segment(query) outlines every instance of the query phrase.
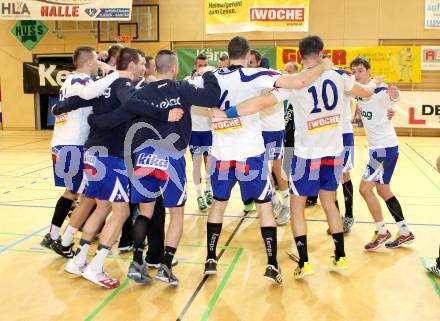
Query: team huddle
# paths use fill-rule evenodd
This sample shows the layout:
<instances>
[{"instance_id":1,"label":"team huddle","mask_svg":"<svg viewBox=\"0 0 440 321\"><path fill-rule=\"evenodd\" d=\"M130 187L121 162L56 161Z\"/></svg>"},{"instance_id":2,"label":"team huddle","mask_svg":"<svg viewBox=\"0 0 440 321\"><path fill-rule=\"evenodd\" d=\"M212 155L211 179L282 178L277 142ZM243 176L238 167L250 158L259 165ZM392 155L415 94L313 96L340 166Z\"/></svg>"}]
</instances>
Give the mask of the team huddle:
<instances>
[{"instance_id":1,"label":"team huddle","mask_svg":"<svg viewBox=\"0 0 440 321\"><path fill-rule=\"evenodd\" d=\"M217 274L217 244L221 233L224 214L234 186L238 183L246 212L256 206L267 259L264 277L275 284L282 284L281 269L277 260L277 226L290 222L298 255L294 278L299 279L314 272L308 257L307 226L304 211L309 198L319 196L321 205L326 215L335 250L330 262L330 270L341 271L349 267L344 245L344 233L349 233L353 225L353 185L349 174L354 165L354 140L350 102L356 100L366 133L370 156L359 189L375 222L374 238L363 247L369 252L383 245L396 249L415 240L405 220L401 206L391 190L390 183L399 155L398 140L390 119L393 115L392 106L400 98L396 86L387 86L381 77L370 77L370 63L363 57L355 58L350 65L352 73L334 67L330 59L322 55L324 44L318 36L308 36L300 41L299 48L302 59L302 72L289 71L292 64L288 64L283 72L271 69L243 37L235 37L228 42L228 57L222 57L218 68L209 66L203 56L197 57L194 72L186 80L176 81L179 68L176 54L168 50L160 50L154 60L139 50L127 47L118 49L116 54L109 53L107 64L100 62L94 48L84 46L76 49L73 56L75 72L68 76L60 91L60 101L52 109L56 119L52 141L52 154L55 185L67 187L56 205L49 232L40 243L68 259L64 270L107 288L117 288L121 282L104 272L104 262L120 234L119 251L132 251L133 257L127 272L127 277L142 285L152 283L151 269L157 269L156 279L177 287L180 282L172 270L178 262L174 257L183 233L187 185L185 154L188 147L191 153L198 208L202 211L209 210L206 227L207 251L204 275ZM373 188L385 202L399 230L394 239L385 224L380 204ZM284 135L284 115L286 106L292 106L295 136ZM341 216L335 194L341 183L344 195L345 215ZM87 263L90 244L99 233L99 242L95 256ZM77 249L73 250L73 237L80 229L82 233ZM206 188L202 189L201 163L205 163ZM277 180L282 200L277 199L272 176ZM293 145L293 154L286 157L284 143ZM169 209L170 222L165 234L165 208ZM69 223L61 237L60 229L70 211ZM290 161L290 172L286 176L282 164ZM106 75L97 79L98 69L104 70Z\"/></svg>"}]
</instances>

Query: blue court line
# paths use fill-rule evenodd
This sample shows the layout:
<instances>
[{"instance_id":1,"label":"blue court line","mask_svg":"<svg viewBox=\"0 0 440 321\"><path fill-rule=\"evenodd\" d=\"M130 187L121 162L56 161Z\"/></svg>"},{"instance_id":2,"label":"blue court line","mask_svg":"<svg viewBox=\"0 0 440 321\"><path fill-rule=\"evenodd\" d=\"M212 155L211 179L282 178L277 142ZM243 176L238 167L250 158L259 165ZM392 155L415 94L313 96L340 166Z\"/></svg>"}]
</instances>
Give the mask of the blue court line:
<instances>
[{"instance_id":1,"label":"blue court line","mask_svg":"<svg viewBox=\"0 0 440 321\"><path fill-rule=\"evenodd\" d=\"M1 254L10 249L23 242L37 234L45 230L49 227L49 224L38 230L20 239L5 247L0 249L0 254Z\"/></svg>"}]
</instances>

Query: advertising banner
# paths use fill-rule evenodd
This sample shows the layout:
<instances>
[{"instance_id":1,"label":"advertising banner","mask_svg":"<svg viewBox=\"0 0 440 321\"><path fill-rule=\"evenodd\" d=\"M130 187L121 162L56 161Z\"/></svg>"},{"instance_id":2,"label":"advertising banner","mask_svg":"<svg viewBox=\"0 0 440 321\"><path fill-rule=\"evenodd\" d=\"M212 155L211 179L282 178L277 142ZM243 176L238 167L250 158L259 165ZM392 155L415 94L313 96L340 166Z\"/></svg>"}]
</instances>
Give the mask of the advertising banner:
<instances>
[{"instance_id":1,"label":"advertising banner","mask_svg":"<svg viewBox=\"0 0 440 321\"><path fill-rule=\"evenodd\" d=\"M371 74L375 76L384 76L386 82L395 83L421 83L421 68L420 64L421 48L416 46L377 46L375 47L336 48L327 48L323 51L330 56L337 67L348 70L350 69L350 62L358 56L362 56L369 60L371 65ZM277 69L283 69L286 63L292 61L301 64L302 60L297 47L277 47Z\"/></svg>"},{"instance_id":2,"label":"advertising banner","mask_svg":"<svg viewBox=\"0 0 440 321\"><path fill-rule=\"evenodd\" d=\"M116 1L96 0L28 0L24 1L0 0L0 19L5 20L96 20L131 20L132 0L120 0Z\"/></svg>"},{"instance_id":3,"label":"advertising banner","mask_svg":"<svg viewBox=\"0 0 440 321\"><path fill-rule=\"evenodd\" d=\"M306 32L309 30L309 0L286 0L282 1L270 0L248 0L244 1L228 0L205 0L205 10L206 34L228 33L258 31L273 31Z\"/></svg>"}]
</instances>

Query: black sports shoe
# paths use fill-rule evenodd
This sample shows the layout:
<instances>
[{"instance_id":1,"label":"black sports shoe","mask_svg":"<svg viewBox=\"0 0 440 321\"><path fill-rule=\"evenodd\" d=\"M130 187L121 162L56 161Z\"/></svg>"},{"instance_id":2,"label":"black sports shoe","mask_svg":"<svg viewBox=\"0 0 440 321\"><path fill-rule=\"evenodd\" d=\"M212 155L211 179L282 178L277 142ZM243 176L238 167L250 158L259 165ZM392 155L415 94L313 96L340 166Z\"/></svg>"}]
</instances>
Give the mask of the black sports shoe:
<instances>
[{"instance_id":1,"label":"black sports shoe","mask_svg":"<svg viewBox=\"0 0 440 321\"><path fill-rule=\"evenodd\" d=\"M61 239L57 239L59 240L54 241L50 246L51 249L58 254L68 259L73 258L74 254L72 249L73 247L73 243L66 247L62 246Z\"/></svg>"},{"instance_id":2,"label":"black sports shoe","mask_svg":"<svg viewBox=\"0 0 440 321\"><path fill-rule=\"evenodd\" d=\"M275 268L275 266L271 265L267 265L264 277L270 281L276 284L281 284L282 282L281 268Z\"/></svg>"},{"instance_id":3,"label":"black sports shoe","mask_svg":"<svg viewBox=\"0 0 440 321\"><path fill-rule=\"evenodd\" d=\"M307 198L306 203L306 207L310 207L316 205L317 203L317 197L313 197L311 198Z\"/></svg>"},{"instance_id":4,"label":"black sports shoe","mask_svg":"<svg viewBox=\"0 0 440 321\"><path fill-rule=\"evenodd\" d=\"M51 233L47 233L44 237L42 241L41 240L40 245L49 249L51 249L51 244L55 241L51 239L50 234Z\"/></svg>"},{"instance_id":5,"label":"black sports shoe","mask_svg":"<svg viewBox=\"0 0 440 321\"><path fill-rule=\"evenodd\" d=\"M156 277L156 279L166 283L169 283L172 287L177 288L178 286L178 282L179 282L175 275L173 274L171 269L168 268L165 264L161 263L158 271Z\"/></svg>"},{"instance_id":6,"label":"black sports shoe","mask_svg":"<svg viewBox=\"0 0 440 321\"><path fill-rule=\"evenodd\" d=\"M206 260L205 265L204 274L207 275L213 275L217 273L217 261L214 259L211 258Z\"/></svg>"},{"instance_id":7,"label":"black sports shoe","mask_svg":"<svg viewBox=\"0 0 440 321\"><path fill-rule=\"evenodd\" d=\"M152 269L159 269L160 267L161 262L157 262L156 260L156 263L150 262L147 261L147 257L145 260L145 261L147 268ZM172 263L172 267L176 266L178 265L178 261L177 258L173 257Z\"/></svg>"}]
</instances>

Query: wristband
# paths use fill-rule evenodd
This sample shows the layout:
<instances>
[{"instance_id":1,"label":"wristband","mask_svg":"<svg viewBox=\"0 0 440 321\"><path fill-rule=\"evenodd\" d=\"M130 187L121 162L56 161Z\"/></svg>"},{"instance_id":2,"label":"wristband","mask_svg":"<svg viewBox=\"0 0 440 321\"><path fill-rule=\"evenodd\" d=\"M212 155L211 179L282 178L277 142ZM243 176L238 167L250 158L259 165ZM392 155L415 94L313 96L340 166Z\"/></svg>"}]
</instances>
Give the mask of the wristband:
<instances>
[{"instance_id":1,"label":"wristband","mask_svg":"<svg viewBox=\"0 0 440 321\"><path fill-rule=\"evenodd\" d=\"M241 117L238 114L236 106L232 106L227 110L225 111L227 118L236 118Z\"/></svg>"}]
</instances>

